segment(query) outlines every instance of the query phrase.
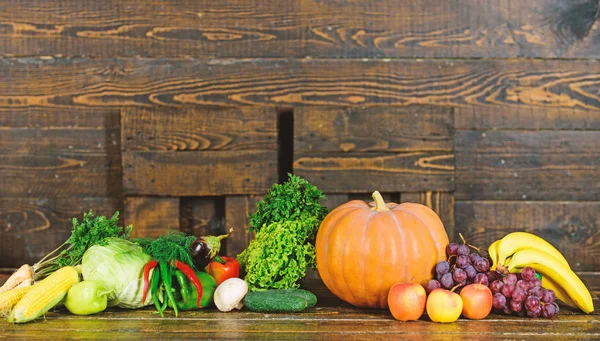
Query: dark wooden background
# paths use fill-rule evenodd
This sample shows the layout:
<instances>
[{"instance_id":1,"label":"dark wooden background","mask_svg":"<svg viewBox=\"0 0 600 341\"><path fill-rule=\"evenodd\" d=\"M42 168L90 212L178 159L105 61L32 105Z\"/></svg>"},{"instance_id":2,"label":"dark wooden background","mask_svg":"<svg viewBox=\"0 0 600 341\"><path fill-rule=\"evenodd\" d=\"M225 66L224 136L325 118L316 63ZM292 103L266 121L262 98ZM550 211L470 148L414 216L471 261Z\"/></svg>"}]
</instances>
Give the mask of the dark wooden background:
<instances>
[{"instance_id":1,"label":"dark wooden background","mask_svg":"<svg viewBox=\"0 0 600 341\"><path fill-rule=\"evenodd\" d=\"M366 198L377 188L388 200L420 202L433 208L441 216L452 240L462 232L471 243L485 246L510 231L525 230L539 234L559 247L576 271L599 271L600 265L600 29L598 21L581 41L557 31L563 26L557 16L583 0L405 0L302 0L298 1L132 0L105 1L87 0L0 0L0 253L0 269L35 261L69 237L69 219L93 208L98 215L121 211L125 222L135 224L138 235L157 235L169 227L197 235L222 233L228 225L239 229L226 244L226 252L235 256L249 241L246 216L273 183L284 180L288 171L305 177L328 193L327 205L333 207L352 198Z\"/></svg>"}]
</instances>

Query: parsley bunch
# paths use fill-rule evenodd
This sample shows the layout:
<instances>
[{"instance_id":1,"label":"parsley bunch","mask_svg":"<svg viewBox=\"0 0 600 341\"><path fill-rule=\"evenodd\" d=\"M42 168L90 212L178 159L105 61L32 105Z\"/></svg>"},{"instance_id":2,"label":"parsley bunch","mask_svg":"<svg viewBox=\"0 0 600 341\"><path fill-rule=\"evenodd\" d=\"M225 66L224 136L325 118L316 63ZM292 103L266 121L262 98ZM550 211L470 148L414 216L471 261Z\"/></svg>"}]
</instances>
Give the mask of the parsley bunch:
<instances>
[{"instance_id":1,"label":"parsley bunch","mask_svg":"<svg viewBox=\"0 0 600 341\"><path fill-rule=\"evenodd\" d=\"M94 217L92 210L84 214L81 223L75 218L72 219L72 228L71 235L63 244L43 258L33 266L36 280L41 279L47 276L51 273L65 266L75 266L80 264L84 253L93 245L107 245L105 238L114 237L128 239L133 227L122 228L118 224L119 211L115 212L109 220L104 216L100 216ZM59 251L59 255L54 255Z\"/></svg>"}]
</instances>

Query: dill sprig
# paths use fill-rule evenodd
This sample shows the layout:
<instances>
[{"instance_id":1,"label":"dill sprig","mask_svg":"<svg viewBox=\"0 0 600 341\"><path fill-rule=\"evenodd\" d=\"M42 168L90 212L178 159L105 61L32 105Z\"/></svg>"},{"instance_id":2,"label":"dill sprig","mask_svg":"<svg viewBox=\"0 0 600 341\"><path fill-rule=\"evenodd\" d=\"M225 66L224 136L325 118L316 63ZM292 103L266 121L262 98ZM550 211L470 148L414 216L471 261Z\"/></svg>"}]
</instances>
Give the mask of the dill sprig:
<instances>
[{"instance_id":1,"label":"dill sprig","mask_svg":"<svg viewBox=\"0 0 600 341\"><path fill-rule=\"evenodd\" d=\"M148 254L156 261L168 263L174 260L178 260L195 269L194 261L191 255L191 244L195 241L196 237L194 236L189 236L182 232L170 230L165 234L155 239L145 237L134 239L144 250Z\"/></svg>"}]
</instances>

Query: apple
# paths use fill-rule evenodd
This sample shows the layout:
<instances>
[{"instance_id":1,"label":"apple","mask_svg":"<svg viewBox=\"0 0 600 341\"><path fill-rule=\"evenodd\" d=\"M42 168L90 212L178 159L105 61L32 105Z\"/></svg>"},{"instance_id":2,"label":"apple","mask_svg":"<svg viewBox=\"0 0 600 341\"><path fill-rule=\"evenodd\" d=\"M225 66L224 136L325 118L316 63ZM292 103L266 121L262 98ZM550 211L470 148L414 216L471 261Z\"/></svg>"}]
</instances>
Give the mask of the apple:
<instances>
[{"instance_id":1,"label":"apple","mask_svg":"<svg viewBox=\"0 0 600 341\"><path fill-rule=\"evenodd\" d=\"M404 321L417 320L424 313L427 295L424 288L420 284L414 283L398 283L393 286L388 293L388 305L393 317L397 320Z\"/></svg>"},{"instance_id":2,"label":"apple","mask_svg":"<svg viewBox=\"0 0 600 341\"><path fill-rule=\"evenodd\" d=\"M476 320L484 318L490 314L493 302L493 296L491 291L487 286L480 284L471 284L464 287L461 291L460 295L462 299L463 303L462 315L467 318Z\"/></svg>"},{"instance_id":3,"label":"apple","mask_svg":"<svg viewBox=\"0 0 600 341\"><path fill-rule=\"evenodd\" d=\"M439 288L432 291L427 298L426 306L426 310L429 317L433 322L441 322L443 323L456 321L459 317L463 309L463 303L461 297L455 293L445 289Z\"/></svg>"}]
</instances>

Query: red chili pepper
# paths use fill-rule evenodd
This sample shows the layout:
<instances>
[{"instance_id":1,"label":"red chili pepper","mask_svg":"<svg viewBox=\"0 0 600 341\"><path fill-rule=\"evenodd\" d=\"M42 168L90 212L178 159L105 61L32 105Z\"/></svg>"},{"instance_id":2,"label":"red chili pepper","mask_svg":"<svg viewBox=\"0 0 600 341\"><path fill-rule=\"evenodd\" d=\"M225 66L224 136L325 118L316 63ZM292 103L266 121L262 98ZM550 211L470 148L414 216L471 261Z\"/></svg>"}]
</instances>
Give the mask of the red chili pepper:
<instances>
[{"instance_id":1,"label":"red chili pepper","mask_svg":"<svg viewBox=\"0 0 600 341\"><path fill-rule=\"evenodd\" d=\"M178 260L175 260L174 264L176 268L183 272L191 283L196 287L198 295L197 304L198 308L202 308L200 303L203 295L203 288L201 283L199 279L193 269L186 264Z\"/></svg>"},{"instance_id":2,"label":"red chili pepper","mask_svg":"<svg viewBox=\"0 0 600 341\"><path fill-rule=\"evenodd\" d=\"M158 262L154 260L151 260L145 265L143 275L144 276L143 281L144 279L143 294L142 302L143 304L146 300L147 295L148 291L149 281L149 273L151 269L155 268L158 264Z\"/></svg>"},{"instance_id":3,"label":"red chili pepper","mask_svg":"<svg viewBox=\"0 0 600 341\"><path fill-rule=\"evenodd\" d=\"M207 266L207 271L211 276L215 278L217 286L221 284L224 281L230 278L238 278L240 271L240 265L235 258L222 256L218 256Z\"/></svg>"}]
</instances>

